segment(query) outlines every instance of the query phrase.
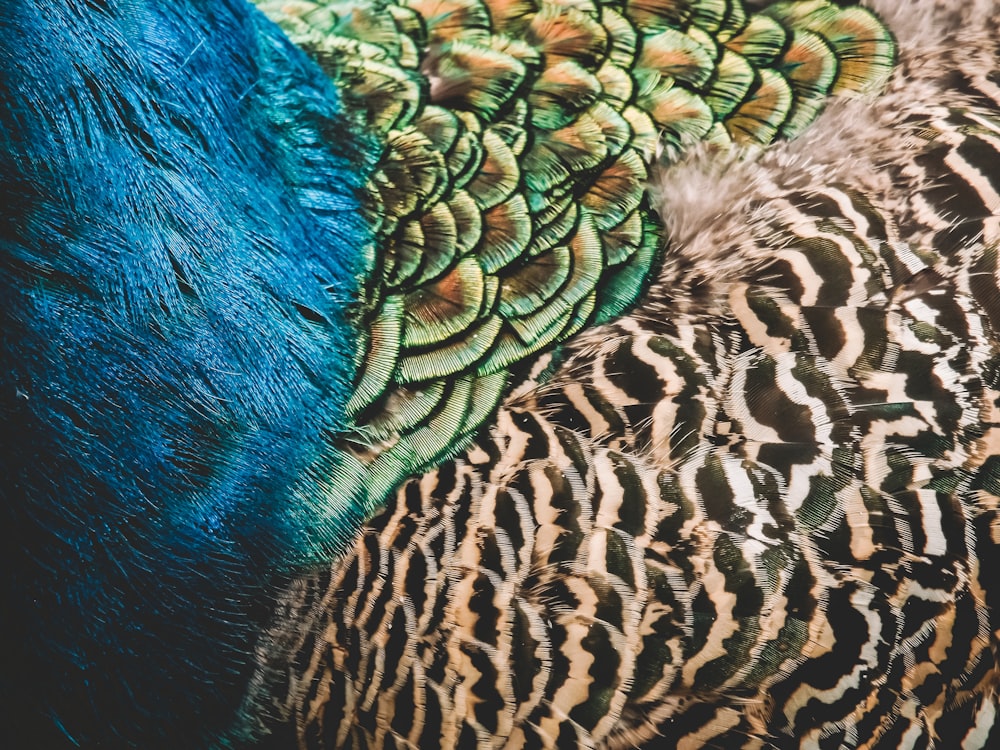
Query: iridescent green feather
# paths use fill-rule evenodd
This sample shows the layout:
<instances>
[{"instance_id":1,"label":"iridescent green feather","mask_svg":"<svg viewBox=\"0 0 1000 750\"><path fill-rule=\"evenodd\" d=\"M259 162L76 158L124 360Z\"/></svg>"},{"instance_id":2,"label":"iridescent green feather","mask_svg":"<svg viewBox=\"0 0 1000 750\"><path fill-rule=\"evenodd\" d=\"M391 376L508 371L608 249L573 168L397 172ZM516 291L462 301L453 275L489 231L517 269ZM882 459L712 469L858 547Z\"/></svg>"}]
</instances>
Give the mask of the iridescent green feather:
<instances>
[{"instance_id":1,"label":"iridescent green feather","mask_svg":"<svg viewBox=\"0 0 1000 750\"><path fill-rule=\"evenodd\" d=\"M662 229L645 193L650 164L702 140L764 146L780 135L795 135L815 117L829 93L863 91L884 85L892 60L892 40L883 26L868 12L824 2L780 3L755 16L732 0L641 0L562 3L540 0L267 0L257 3L337 81L358 128L378 138L382 152L367 200L378 233L367 296L356 316L363 340L357 356L360 374L350 408L356 429L341 442L347 452L336 470L341 492L358 494L363 507L373 507L397 481L453 452L489 415L506 388L507 372L592 322L608 320L628 309L641 293L663 245Z\"/></svg>"}]
</instances>

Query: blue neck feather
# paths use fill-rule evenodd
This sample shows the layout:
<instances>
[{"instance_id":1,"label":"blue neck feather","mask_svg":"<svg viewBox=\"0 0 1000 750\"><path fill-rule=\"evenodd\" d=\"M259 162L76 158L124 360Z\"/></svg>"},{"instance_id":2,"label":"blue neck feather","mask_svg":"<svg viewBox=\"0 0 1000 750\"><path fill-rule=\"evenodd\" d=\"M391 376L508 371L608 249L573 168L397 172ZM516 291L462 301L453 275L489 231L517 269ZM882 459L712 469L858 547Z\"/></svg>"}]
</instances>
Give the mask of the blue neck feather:
<instances>
[{"instance_id":1,"label":"blue neck feather","mask_svg":"<svg viewBox=\"0 0 1000 750\"><path fill-rule=\"evenodd\" d=\"M313 543L316 520L291 497L339 431L353 376L354 333L350 317L370 241L358 201L370 163L362 138L351 134L329 81L267 20L241 0L37 0L0 15L0 289L3 323L0 380L2 486L3 638L13 663L0 674L8 747L116 746L183 747L204 745L228 729L245 680L272 573Z\"/></svg>"}]
</instances>

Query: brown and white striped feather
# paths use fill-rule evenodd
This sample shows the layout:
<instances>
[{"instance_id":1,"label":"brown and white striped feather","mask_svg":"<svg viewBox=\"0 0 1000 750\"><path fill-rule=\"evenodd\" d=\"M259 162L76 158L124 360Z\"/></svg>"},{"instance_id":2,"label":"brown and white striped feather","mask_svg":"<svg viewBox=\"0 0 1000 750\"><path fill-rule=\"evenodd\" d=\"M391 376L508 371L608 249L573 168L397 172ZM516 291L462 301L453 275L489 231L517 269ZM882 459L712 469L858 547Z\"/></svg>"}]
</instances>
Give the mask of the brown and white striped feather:
<instances>
[{"instance_id":1,"label":"brown and white striped feather","mask_svg":"<svg viewBox=\"0 0 1000 750\"><path fill-rule=\"evenodd\" d=\"M998 647L1000 452L1000 54L988 28L957 25L943 37L913 41L888 94L877 101L836 104L803 138L755 159L705 151L662 174L663 219L673 243L659 280L634 313L571 341L551 378L524 383L502 406L493 428L459 458L405 484L334 568L296 582L284 603L288 623L275 631L295 661L268 684L284 697L270 710L292 724L301 747L326 747L986 748L1000 744ZM940 7L915 22L945 24Z\"/></svg>"}]
</instances>

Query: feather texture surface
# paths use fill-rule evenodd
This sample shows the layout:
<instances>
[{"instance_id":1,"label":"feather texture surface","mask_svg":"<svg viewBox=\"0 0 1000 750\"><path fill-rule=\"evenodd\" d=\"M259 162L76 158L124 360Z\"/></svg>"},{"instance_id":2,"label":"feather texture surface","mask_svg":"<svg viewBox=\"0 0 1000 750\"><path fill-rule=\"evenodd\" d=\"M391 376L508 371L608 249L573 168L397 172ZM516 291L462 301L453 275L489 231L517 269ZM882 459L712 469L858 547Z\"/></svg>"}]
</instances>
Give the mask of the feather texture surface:
<instances>
[{"instance_id":1,"label":"feather texture surface","mask_svg":"<svg viewBox=\"0 0 1000 750\"><path fill-rule=\"evenodd\" d=\"M995 5L964 10L930 2L894 18L904 29L900 66L885 97L836 105L799 139L755 159L708 149L659 173L661 214L671 246L651 288L631 314L572 339L548 379L524 382L504 403L491 430L453 460L406 483L341 561L288 587L269 653L262 653L264 699L254 707L286 745L363 747L990 748L998 744L997 498L998 228L1000 205L1000 97ZM941 34L904 34L920 24Z\"/></svg>"},{"instance_id":2,"label":"feather texture surface","mask_svg":"<svg viewBox=\"0 0 1000 750\"><path fill-rule=\"evenodd\" d=\"M322 491L324 476L318 471L331 433L341 430L355 372L351 356L357 337L347 313L359 297L359 277L371 232L359 209L368 164L359 138L350 137L333 85L269 22L246 3L222 1L208 8L194 2L18 3L0 18L0 296L2 304L2 519L4 667L0 678L4 747L129 746L156 738L166 746L199 745L222 730L240 696L265 582L282 565L331 549L346 526Z\"/></svg>"},{"instance_id":3,"label":"feather texture surface","mask_svg":"<svg viewBox=\"0 0 1000 750\"><path fill-rule=\"evenodd\" d=\"M912 12L814 0L746 4L724 0L267 0L246 2L22 2L0 20L0 280L3 316L3 637L19 648L0 678L7 746L986 748L999 744L997 625L1000 268L1000 85L996 3L917 2ZM883 97L895 53L894 33L903 56Z\"/></svg>"},{"instance_id":4,"label":"feather texture surface","mask_svg":"<svg viewBox=\"0 0 1000 750\"><path fill-rule=\"evenodd\" d=\"M369 210L377 234L375 259L367 282L359 330L366 334L359 351L361 373L348 409L354 424L334 472L338 490L370 510L407 476L456 453L479 430L507 388L510 371L527 366L531 357L595 322L607 321L632 305L646 287L663 245L662 227L646 193L649 166L658 158L671 159L699 141L760 147L802 131L831 94L856 94L881 89L891 68L894 44L884 26L865 8L840 8L828 2L780 3L749 16L740 1L668 0L651 3L457 0L423 2L270 0L259 3L337 82L362 127L377 133L382 147L369 186Z\"/></svg>"}]
</instances>

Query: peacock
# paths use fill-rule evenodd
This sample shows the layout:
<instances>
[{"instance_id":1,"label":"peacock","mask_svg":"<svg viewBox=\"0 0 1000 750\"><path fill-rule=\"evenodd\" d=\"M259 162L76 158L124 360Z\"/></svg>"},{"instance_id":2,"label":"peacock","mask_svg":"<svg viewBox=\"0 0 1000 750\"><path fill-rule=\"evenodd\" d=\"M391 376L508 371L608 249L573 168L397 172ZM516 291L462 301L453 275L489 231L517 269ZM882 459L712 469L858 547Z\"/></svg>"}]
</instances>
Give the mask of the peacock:
<instances>
[{"instance_id":1,"label":"peacock","mask_svg":"<svg viewBox=\"0 0 1000 750\"><path fill-rule=\"evenodd\" d=\"M1000 563L1000 44L994 3L691 0L147 0L33 0L0 13L0 102L3 469L3 738L5 747L428 748L987 748L1000 746L997 573Z\"/></svg>"}]
</instances>

